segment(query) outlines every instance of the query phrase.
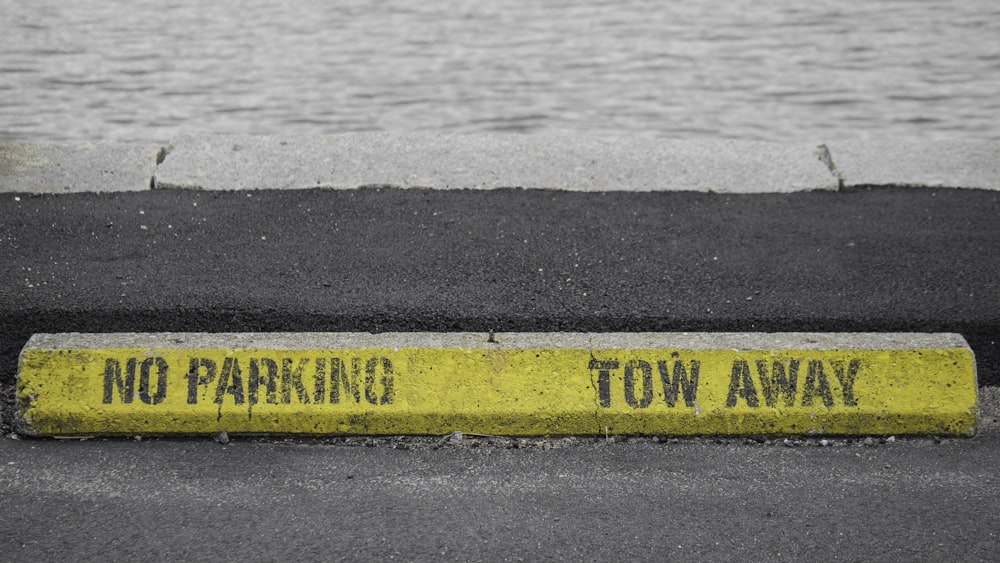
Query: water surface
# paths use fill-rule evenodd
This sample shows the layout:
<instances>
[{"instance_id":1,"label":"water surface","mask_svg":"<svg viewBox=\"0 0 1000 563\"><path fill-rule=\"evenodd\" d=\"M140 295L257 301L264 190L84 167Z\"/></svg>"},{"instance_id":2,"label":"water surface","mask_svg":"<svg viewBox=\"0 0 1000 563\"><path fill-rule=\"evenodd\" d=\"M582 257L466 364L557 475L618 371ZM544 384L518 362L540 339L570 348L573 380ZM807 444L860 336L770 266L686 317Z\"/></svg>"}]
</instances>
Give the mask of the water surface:
<instances>
[{"instance_id":1,"label":"water surface","mask_svg":"<svg viewBox=\"0 0 1000 563\"><path fill-rule=\"evenodd\" d=\"M695 2L630 0L369 1L151 0L129 1L0 0L0 137L32 140L107 139L166 141L180 133L323 134L365 130L469 132L576 132L680 138L731 138L779 141L883 138L1000 140L1000 3L995 0L809 0L704 0Z\"/></svg>"}]
</instances>

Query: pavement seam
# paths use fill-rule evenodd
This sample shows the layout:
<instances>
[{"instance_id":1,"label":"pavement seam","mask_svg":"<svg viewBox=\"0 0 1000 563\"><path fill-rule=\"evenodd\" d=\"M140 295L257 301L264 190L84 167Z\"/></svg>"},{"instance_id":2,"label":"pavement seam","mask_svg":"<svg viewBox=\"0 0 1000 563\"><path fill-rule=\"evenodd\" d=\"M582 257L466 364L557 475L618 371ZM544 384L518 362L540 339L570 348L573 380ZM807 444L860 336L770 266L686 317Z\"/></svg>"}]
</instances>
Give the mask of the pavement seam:
<instances>
[{"instance_id":1,"label":"pavement seam","mask_svg":"<svg viewBox=\"0 0 1000 563\"><path fill-rule=\"evenodd\" d=\"M157 181L157 173L159 170L160 165L164 163L167 157L174 149L174 144L167 144L169 145L160 146L156 154L155 159L154 173L150 179L149 187L151 190L167 188L165 186L159 185Z\"/></svg>"},{"instance_id":2,"label":"pavement seam","mask_svg":"<svg viewBox=\"0 0 1000 563\"><path fill-rule=\"evenodd\" d=\"M845 178L842 172L838 170L833 159L832 153L825 143L817 146L815 150L815 153L819 159L838 182L838 191L843 191L845 187Z\"/></svg>"}]
</instances>

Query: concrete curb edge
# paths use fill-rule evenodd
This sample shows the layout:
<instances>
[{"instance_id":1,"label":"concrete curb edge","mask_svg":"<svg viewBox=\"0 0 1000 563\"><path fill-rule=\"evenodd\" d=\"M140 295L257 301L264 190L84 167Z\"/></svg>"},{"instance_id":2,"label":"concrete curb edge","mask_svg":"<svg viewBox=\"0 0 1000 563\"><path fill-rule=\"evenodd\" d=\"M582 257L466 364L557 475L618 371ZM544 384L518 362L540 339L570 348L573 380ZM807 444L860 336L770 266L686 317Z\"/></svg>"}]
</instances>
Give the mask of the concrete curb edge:
<instances>
[{"instance_id":1,"label":"concrete curb edge","mask_svg":"<svg viewBox=\"0 0 1000 563\"><path fill-rule=\"evenodd\" d=\"M437 435L453 432L522 436L626 434L645 435L972 435L977 425L977 384L973 354L960 336L951 334L885 334L539 333L233 334L161 333L157 334L35 335L24 348L18 368L16 430L33 436L106 435L270 434Z\"/></svg>"},{"instance_id":2,"label":"concrete curb edge","mask_svg":"<svg viewBox=\"0 0 1000 563\"><path fill-rule=\"evenodd\" d=\"M547 135L449 135L425 133L379 133L375 132L311 137L186 135L164 146L148 143L106 142L0 142L0 192L55 193L141 191L152 189L244 190L321 188L350 189L371 185L441 189L493 189L506 187L590 191L696 191L726 193L766 193L823 190L870 185L970 188L1000 190L1000 143L961 141L855 141L820 143L774 143L727 140L685 140Z\"/></svg>"}]
</instances>

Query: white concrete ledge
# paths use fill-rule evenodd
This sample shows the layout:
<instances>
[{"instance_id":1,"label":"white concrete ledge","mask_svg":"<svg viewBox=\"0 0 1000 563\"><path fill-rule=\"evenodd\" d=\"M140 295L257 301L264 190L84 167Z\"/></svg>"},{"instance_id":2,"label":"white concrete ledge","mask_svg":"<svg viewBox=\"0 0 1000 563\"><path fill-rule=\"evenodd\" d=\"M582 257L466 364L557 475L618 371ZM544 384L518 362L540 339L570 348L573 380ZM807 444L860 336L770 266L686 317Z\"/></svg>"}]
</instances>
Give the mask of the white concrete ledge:
<instances>
[{"instance_id":1,"label":"white concrete ledge","mask_svg":"<svg viewBox=\"0 0 1000 563\"><path fill-rule=\"evenodd\" d=\"M176 139L156 176L156 187L237 190L314 188L353 188L366 185L385 185L447 189L489 189L510 187L592 191L710 191L730 193L783 192L837 188L836 180L814 154L815 144L783 144L729 141L677 141L631 138L594 138L577 136L461 135L360 133L319 137L260 137L238 136L210 137L193 136Z\"/></svg>"},{"instance_id":2,"label":"white concrete ledge","mask_svg":"<svg viewBox=\"0 0 1000 563\"><path fill-rule=\"evenodd\" d=\"M582 191L690 191L732 193L780 193L815 190L835 190L842 186L883 185L987 189L1000 191L1000 142L886 142L774 143L725 140L674 140L592 137L576 135L448 135L424 133L353 133L341 135L308 137L250 136L183 136L164 147L148 143L46 143L0 142L0 192L106 192L166 189L243 190L324 188L347 189L376 185L441 189L492 189L509 187Z\"/></svg>"},{"instance_id":3,"label":"white concrete ledge","mask_svg":"<svg viewBox=\"0 0 1000 563\"><path fill-rule=\"evenodd\" d=\"M154 333L82 333L34 334L27 344L34 350L59 350L69 348L102 348L110 346L150 349L224 348L228 349L291 350L355 348L435 347L524 349L542 346L548 348L621 348L656 349L668 341L670 347L692 350L724 349L733 351L758 349L793 350L840 350L873 349L889 350L946 347L968 347L962 335L950 333L820 333L798 332L762 333L748 332L677 332L665 333L643 332L632 333L526 332L479 333L475 332L389 332L381 333L345 332L190 333L158 332Z\"/></svg>"},{"instance_id":4,"label":"white concrete ledge","mask_svg":"<svg viewBox=\"0 0 1000 563\"><path fill-rule=\"evenodd\" d=\"M832 155L837 170L844 178L847 185L886 185L930 187L974 188L994 190L1000 190L1000 143L961 141L918 142L914 141L872 141L868 142L834 142L827 145Z\"/></svg>"},{"instance_id":5,"label":"white concrete ledge","mask_svg":"<svg viewBox=\"0 0 1000 563\"><path fill-rule=\"evenodd\" d=\"M0 142L0 192L60 193L75 192L116 192L149 190L156 166L156 156L160 146L151 143L102 142L48 143Z\"/></svg>"}]
</instances>

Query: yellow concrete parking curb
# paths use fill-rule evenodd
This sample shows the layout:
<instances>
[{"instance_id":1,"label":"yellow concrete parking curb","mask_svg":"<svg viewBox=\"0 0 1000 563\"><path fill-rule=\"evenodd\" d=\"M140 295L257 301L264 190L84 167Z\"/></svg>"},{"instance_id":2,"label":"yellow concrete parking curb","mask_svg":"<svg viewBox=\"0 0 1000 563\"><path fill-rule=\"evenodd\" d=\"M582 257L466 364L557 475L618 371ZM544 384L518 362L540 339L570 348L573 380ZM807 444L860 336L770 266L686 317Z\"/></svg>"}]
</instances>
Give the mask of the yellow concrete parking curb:
<instances>
[{"instance_id":1,"label":"yellow concrete parking curb","mask_svg":"<svg viewBox=\"0 0 1000 563\"><path fill-rule=\"evenodd\" d=\"M332 333L219 334L157 333L153 334L41 334L33 336L21 353L17 386L17 431L33 436L175 434L444 434L458 429L469 434L534 435L640 434L645 435L866 435L912 434L971 435L975 432L977 389L974 357L963 338L955 334L713 333L388 333L382 334Z\"/></svg>"}]
</instances>

